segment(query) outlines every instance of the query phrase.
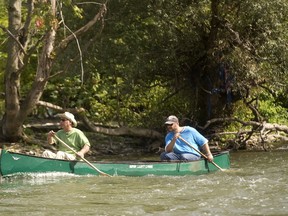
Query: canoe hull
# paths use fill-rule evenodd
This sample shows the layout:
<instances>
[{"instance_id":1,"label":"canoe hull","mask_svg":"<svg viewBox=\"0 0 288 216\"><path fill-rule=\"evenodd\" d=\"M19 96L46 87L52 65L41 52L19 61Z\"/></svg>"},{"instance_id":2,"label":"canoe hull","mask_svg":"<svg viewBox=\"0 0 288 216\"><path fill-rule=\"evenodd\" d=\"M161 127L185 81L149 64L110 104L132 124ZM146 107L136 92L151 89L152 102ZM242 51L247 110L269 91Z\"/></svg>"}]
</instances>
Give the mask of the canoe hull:
<instances>
[{"instance_id":1,"label":"canoe hull","mask_svg":"<svg viewBox=\"0 0 288 216\"><path fill-rule=\"evenodd\" d=\"M219 170L213 164L209 163L206 160L202 159L198 161L188 162L167 162L151 161L141 162L139 161L135 162L131 161L123 162L92 162L93 165L103 172L110 175L129 176L161 175L179 176L184 175L200 175ZM100 175L96 170L91 168L89 165L82 161L72 161L53 159L45 158L6 151L2 149L0 161L0 171L2 176L6 176L29 173L37 173L58 172L69 173L79 175ZM214 162L222 168L225 169L230 169L230 159L229 152L223 152L214 156Z\"/></svg>"}]
</instances>

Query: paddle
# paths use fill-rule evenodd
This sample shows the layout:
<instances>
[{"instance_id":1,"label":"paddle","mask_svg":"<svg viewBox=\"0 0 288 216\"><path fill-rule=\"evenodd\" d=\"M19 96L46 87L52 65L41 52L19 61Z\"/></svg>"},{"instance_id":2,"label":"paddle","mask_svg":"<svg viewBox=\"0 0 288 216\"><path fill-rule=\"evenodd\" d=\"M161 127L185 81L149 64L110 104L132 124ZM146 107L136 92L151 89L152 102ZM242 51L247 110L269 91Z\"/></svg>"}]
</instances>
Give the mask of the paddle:
<instances>
[{"instance_id":1,"label":"paddle","mask_svg":"<svg viewBox=\"0 0 288 216\"><path fill-rule=\"evenodd\" d=\"M55 134L54 136L55 138L65 146L75 153L78 156L91 167L95 170L102 175L111 177L112 176L108 174L103 172L97 168L91 163L88 160L81 156L77 154L77 152L71 147L63 141L58 137Z\"/></svg>"},{"instance_id":2,"label":"paddle","mask_svg":"<svg viewBox=\"0 0 288 216\"><path fill-rule=\"evenodd\" d=\"M192 148L202 156L206 159L208 159L208 157L200 151L190 144L190 143L180 136L179 135L179 139L180 139L186 144ZM219 170L224 171L221 167L216 164L215 162L211 161L211 163L219 169Z\"/></svg>"}]
</instances>

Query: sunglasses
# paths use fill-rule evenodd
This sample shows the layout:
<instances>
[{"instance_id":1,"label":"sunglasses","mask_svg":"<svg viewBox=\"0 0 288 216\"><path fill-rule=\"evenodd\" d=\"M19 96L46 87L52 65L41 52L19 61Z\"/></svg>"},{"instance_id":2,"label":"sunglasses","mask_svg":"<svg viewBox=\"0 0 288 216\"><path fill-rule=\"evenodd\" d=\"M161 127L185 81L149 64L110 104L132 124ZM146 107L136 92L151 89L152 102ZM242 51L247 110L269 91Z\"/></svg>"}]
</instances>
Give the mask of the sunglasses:
<instances>
[{"instance_id":1,"label":"sunglasses","mask_svg":"<svg viewBox=\"0 0 288 216\"><path fill-rule=\"evenodd\" d=\"M174 123L170 124L166 124L167 127L174 125L172 124Z\"/></svg>"}]
</instances>

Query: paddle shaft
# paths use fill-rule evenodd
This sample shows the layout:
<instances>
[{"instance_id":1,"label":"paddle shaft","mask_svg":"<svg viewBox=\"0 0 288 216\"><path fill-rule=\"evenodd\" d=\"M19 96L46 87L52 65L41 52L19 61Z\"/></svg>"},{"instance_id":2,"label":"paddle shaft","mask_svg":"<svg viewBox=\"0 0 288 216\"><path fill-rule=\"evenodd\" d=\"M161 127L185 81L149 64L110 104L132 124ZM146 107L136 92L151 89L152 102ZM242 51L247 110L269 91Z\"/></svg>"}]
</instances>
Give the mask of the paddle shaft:
<instances>
[{"instance_id":1,"label":"paddle shaft","mask_svg":"<svg viewBox=\"0 0 288 216\"><path fill-rule=\"evenodd\" d=\"M97 168L91 163L86 159L83 157L79 155L78 154L75 150L63 141L58 137L55 134L54 136L55 138L65 146L75 153L78 156L91 167L95 170L102 175L111 177L112 176L108 174L103 172Z\"/></svg>"},{"instance_id":2,"label":"paddle shaft","mask_svg":"<svg viewBox=\"0 0 288 216\"><path fill-rule=\"evenodd\" d=\"M180 136L179 135L179 139L180 139L186 144L192 148L202 156L206 159L208 159L208 157L200 151L190 144L190 143ZM221 167L216 164L215 162L211 161L211 163L219 169L219 170L224 171Z\"/></svg>"}]
</instances>

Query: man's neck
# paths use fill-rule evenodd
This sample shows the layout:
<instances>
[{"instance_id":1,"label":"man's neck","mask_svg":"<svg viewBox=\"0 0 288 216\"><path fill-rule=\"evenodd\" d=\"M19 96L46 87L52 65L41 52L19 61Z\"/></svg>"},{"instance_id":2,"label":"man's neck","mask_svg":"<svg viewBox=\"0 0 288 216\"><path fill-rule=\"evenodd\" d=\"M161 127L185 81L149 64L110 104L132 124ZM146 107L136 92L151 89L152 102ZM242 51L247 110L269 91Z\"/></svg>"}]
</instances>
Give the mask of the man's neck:
<instances>
[{"instance_id":1,"label":"man's neck","mask_svg":"<svg viewBox=\"0 0 288 216\"><path fill-rule=\"evenodd\" d=\"M66 132L70 132L73 128L74 127L66 127L68 128L64 128L62 129Z\"/></svg>"},{"instance_id":2,"label":"man's neck","mask_svg":"<svg viewBox=\"0 0 288 216\"><path fill-rule=\"evenodd\" d=\"M183 131L184 127L179 127L181 126L177 127L175 130L175 133L181 133L179 132Z\"/></svg>"}]
</instances>

